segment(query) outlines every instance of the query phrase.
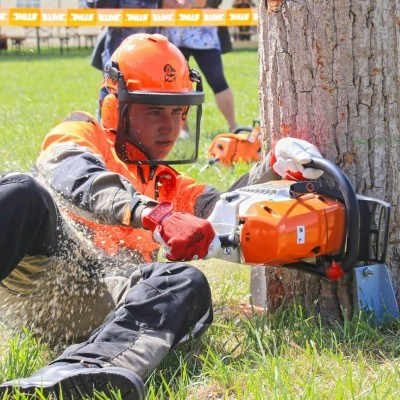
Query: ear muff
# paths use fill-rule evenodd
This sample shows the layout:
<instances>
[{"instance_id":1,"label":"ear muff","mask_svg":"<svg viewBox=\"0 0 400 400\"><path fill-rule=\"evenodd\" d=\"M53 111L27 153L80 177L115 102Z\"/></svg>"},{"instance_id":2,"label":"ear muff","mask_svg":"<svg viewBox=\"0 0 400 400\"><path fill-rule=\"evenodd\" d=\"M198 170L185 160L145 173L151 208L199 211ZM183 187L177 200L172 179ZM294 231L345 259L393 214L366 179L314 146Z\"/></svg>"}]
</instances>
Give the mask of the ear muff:
<instances>
[{"instance_id":1,"label":"ear muff","mask_svg":"<svg viewBox=\"0 0 400 400\"><path fill-rule=\"evenodd\" d=\"M106 129L113 130L117 131L119 116L119 112L118 108L119 102L117 98L114 94L108 94L103 100L101 106L101 120L102 126Z\"/></svg>"}]
</instances>

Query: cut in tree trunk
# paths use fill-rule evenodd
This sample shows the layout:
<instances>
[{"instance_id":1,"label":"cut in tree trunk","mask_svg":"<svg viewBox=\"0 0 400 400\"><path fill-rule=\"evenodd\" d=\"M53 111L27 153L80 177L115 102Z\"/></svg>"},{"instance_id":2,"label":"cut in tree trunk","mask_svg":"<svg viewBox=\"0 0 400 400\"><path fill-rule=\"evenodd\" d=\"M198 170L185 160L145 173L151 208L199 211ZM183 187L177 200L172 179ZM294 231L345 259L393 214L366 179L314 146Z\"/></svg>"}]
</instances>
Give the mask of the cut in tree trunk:
<instances>
[{"instance_id":1,"label":"cut in tree trunk","mask_svg":"<svg viewBox=\"0 0 400 400\"><path fill-rule=\"evenodd\" d=\"M400 12L398 0L373 0L269 0L268 5L262 0L259 6L259 43L260 115L263 137L269 148L272 141L287 136L302 138L317 145L323 156L339 165L349 178L357 193L379 198L393 204L387 264L390 270L396 295L399 298L400 228L400 158L399 113ZM269 267L254 267L252 272L252 298L256 305L265 306L272 311L295 300L301 302L308 310L312 307L324 317L336 319L341 317L341 307L345 308L350 317L352 310L351 275L334 283L295 271Z\"/></svg>"}]
</instances>

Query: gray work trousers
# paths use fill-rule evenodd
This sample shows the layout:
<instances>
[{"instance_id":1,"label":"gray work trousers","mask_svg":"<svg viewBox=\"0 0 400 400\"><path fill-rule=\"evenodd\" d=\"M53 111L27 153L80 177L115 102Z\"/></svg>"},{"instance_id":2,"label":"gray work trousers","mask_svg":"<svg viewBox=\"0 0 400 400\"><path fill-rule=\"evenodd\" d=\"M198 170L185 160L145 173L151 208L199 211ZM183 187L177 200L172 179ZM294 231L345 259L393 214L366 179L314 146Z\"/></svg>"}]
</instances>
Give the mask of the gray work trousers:
<instances>
[{"instance_id":1,"label":"gray work trousers","mask_svg":"<svg viewBox=\"0 0 400 400\"><path fill-rule=\"evenodd\" d=\"M0 313L10 323L29 326L35 331L43 333L52 340L74 338L81 343L69 346L56 361L84 361L105 366L125 367L144 377L155 368L170 350L179 343L202 333L212 322L211 294L207 280L200 270L185 263L154 263L138 265L125 259L117 266L121 274L108 274L103 266L111 261L92 247L88 238L77 235L72 225L66 223L47 190L27 174L12 174L0 179L0 214L4 217L0 223L0 276L2 280L0 288Z\"/></svg>"}]
</instances>

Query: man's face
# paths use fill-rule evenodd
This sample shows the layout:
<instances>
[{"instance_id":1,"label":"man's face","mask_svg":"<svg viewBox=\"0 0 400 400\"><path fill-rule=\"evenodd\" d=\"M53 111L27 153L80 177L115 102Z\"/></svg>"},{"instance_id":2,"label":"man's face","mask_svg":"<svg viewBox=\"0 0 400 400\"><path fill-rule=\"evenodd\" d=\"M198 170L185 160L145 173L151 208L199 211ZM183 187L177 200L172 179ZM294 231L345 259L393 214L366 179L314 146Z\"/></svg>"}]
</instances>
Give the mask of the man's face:
<instances>
[{"instance_id":1,"label":"man's face","mask_svg":"<svg viewBox=\"0 0 400 400\"><path fill-rule=\"evenodd\" d=\"M131 104L128 109L129 121L129 131L127 140L141 150L148 156L150 160L161 160L166 157L174 145L180 131L182 120L183 106L164 106L141 104Z\"/></svg>"}]
</instances>

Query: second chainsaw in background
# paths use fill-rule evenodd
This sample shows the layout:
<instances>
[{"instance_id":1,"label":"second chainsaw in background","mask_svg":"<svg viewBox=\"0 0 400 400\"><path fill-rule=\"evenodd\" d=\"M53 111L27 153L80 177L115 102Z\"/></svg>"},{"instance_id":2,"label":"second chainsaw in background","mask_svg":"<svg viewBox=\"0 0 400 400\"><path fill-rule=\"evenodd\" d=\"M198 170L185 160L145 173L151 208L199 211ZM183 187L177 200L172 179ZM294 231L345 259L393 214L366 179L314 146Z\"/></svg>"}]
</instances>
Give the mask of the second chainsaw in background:
<instances>
[{"instance_id":1,"label":"second chainsaw in background","mask_svg":"<svg viewBox=\"0 0 400 400\"><path fill-rule=\"evenodd\" d=\"M261 158L261 144L259 120L253 120L253 127L240 127L231 133L220 134L215 137L209 149L209 153L211 157L209 164L214 164L218 162L226 166L230 166L237 162L249 163L259 161Z\"/></svg>"}]
</instances>

